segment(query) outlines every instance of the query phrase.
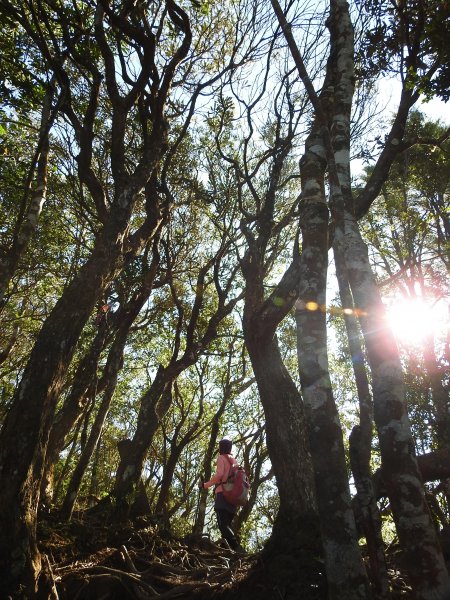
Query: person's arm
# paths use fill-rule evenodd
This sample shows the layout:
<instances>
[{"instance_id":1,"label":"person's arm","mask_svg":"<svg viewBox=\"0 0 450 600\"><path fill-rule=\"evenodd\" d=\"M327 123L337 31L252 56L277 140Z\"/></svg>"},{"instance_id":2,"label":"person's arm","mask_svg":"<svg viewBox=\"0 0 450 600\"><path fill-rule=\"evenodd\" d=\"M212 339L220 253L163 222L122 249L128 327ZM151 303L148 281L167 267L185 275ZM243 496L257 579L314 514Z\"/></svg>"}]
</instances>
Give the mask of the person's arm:
<instances>
[{"instance_id":1,"label":"person's arm","mask_svg":"<svg viewBox=\"0 0 450 600\"><path fill-rule=\"evenodd\" d=\"M220 454L217 459L216 467L216 471L209 481L203 483L203 488L207 489L212 486L222 483L225 477L225 470L226 466L225 461L226 459Z\"/></svg>"}]
</instances>

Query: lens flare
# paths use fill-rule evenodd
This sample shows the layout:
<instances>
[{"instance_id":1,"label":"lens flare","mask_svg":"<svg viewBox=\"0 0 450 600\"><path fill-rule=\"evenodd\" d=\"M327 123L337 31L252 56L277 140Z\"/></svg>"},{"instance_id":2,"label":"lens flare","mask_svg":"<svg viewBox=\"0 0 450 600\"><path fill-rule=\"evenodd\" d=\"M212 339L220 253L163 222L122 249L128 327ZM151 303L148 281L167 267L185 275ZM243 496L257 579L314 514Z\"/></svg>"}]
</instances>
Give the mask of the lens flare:
<instances>
[{"instance_id":1,"label":"lens flare","mask_svg":"<svg viewBox=\"0 0 450 600\"><path fill-rule=\"evenodd\" d=\"M392 329L399 343L411 346L417 346L423 343L426 339L443 333L447 325L446 322L445 308L444 303L428 303L418 297L413 299L398 299L387 308L387 318Z\"/></svg>"}]
</instances>

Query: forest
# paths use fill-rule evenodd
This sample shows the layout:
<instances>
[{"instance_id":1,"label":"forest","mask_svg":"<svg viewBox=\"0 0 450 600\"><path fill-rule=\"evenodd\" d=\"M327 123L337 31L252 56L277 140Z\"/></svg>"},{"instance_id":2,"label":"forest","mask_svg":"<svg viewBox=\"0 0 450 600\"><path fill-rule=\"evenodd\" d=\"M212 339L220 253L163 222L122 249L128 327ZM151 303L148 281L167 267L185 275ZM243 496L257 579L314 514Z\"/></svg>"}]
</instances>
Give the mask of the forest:
<instances>
[{"instance_id":1,"label":"forest","mask_svg":"<svg viewBox=\"0 0 450 600\"><path fill-rule=\"evenodd\" d=\"M450 600L450 533L450 122L432 106L445 107L450 97L450 7L447 0L0 0L0 600L86 600L171 598L241 600ZM215 473L219 440L232 439L233 454L248 476L251 493L231 523L240 547L234 552L219 533L213 490L201 487Z\"/></svg>"}]
</instances>

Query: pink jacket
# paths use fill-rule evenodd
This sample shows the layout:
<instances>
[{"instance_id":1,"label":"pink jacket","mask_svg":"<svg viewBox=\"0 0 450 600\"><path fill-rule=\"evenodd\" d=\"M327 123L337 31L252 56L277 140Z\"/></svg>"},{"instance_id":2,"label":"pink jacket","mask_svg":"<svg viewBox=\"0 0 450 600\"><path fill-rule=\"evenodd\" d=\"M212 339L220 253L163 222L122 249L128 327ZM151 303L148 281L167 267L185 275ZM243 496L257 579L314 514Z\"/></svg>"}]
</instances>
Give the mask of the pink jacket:
<instances>
[{"instance_id":1,"label":"pink jacket","mask_svg":"<svg viewBox=\"0 0 450 600\"><path fill-rule=\"evenodd\" d=\"M237 465L237 462L231 454L225 455L220 454L217 459L216 467L216 471L209 481L203 483L204 488L208 488L216 484L215 494L223 491L222 485L217 485L222 482L226 482L230 472L231 466ZM228 457L230 460L227 459L227 455Z\"/></svg>"}]
</instances>

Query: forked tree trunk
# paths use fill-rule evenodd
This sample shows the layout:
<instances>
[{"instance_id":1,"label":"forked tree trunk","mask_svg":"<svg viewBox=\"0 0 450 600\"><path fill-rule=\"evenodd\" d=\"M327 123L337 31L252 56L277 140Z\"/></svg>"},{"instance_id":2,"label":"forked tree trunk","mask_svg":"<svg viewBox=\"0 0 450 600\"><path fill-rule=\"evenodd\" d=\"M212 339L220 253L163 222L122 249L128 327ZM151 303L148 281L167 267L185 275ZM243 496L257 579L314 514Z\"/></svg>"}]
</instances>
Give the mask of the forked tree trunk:
<instances>
[{"instance_id":1,"label":"forked tree trunk","mask_svg":"<svg viewBox=\"0 0 450 600\"><path fill-rule=\"evenodd\" d=\"M60 517L64 520L69 521L72 517L72 515L82 481L87 468L100 438L105 420L107 416L112 398L112 394L107 388L100 404L98 411L91 428L89 435L70 480L60 512Z\"/></svg>"},{"instance_id":2,"label":"forked tree trunk","mask_svg":"<svg viewBox=\"0 0 450 600\"><path fill-rule=\"evenodd\" d=\"M72 475L60 512L63 519L70 520L79 491L83 477L100 438L113 396L116 387L118 374L122 366L123 360L123 354L129 330L128 322L119 331L113 344L110 351L105 369L104 376L107 382L98 411L93 423L86 443L83 449L77 465Z\"/></svg>"},{"instance_id":3,"label":"forked tree trunk","mask_svg":"<svg viewBox=\"0 0 450 600\"><path fill-rule=\"evenodd\" d=\"M76 113L68 93L63 107L74 128L80 152L77 157L79 179L88 189L97 208L103 226L96 239L92 253L56 304L40 331L0 434L0 472L3 482L0 490L0 588L5 596L12 595L23 585L30 598L37 592L41 570L41 559L36 543L36 517L48 438L58 398L79 337L96 303L112 280L119 274L128 260L141 251L147 241L154 237L160 224L158 196L147 196L145 204L147 215L141 227L130 237L129 225L136 201L146 187L167 149L167 123L163 113L178 65L187 57L192 39L188 15L171 0L167 0L169 17L181 33L182 40L164 66L164 74L161 80L153 77L154 35L140 32L146 37L146 58L135 82L128 93L121 89L116 79L113 47L127 36L119 29L129 27L125 20L114 26L115 40L106 35L104 27L105 10L99 3L96 8L94 34L98 49L104 60L91 65L93 74L84 114ZM92 169L92 155L95 136L94 129L103 79L111 107L112 145L109 158L114 187L107 207L107 193ZM128 174L125 157L126 133L130 118L135 124L135 114L129 115L152 79L152 101L147 111L140 111L143 138L140 159L133 172ZM44 32L27 22L29 32L45 57L49 54ZM50 60L49 68L55 67L58 77L69 88L71 75L64 70L60 60ZM65 22L62 26L65 36L73 23ZM78 59L73 46L69 45L72 61ZM104 73L97 71L101 62Z\"/></svg>"},{"instance_id":4,"label":"forked tree trunk","mask_svg":"<svg viewBox=\"0 0 450 600\"><path fill-rule=\"evenodd\" d=\"M141 399L136 428L134 435L120 461L112 494L116 500L118 517L126 516L141 477L146 456L159 425L172 404L172 385L181 373L196 363L200 355L217 336L217 330L222 320L230 314L241 296L237 296L227 301L227 294L230 290L234 274L232 276L225 291L219 287L215 287L218 294L218 303L215 312L211 314L202 334L197 337L193 334L198 326L204 299L206 273L223 257L220 250L200 269L197 280L196 293L186 333L186 344L183 354L177 359L182 325L182 317L178 322L178 327L175 334L174 353L168 365L164 367L160 365L152 383Z\"/></svg>"},{"instance_id":5,"label":"forked tree trunk","mask_svg":"<svg viewBox=\"0 0 450 600\"><path fill-rule=\"evenodd\" d=\"M105 344L108 328L104 320L100 326L88 351L82 358L76 370L72 387L61 408L56 415L52 427L49 438L45 460L44 472L42 480L40 502L49 506L54 501L53 488L54 469L60 453L63 449L66 438L75 427L82 416L91 397L96 395L99 391L97 387L97 375L98 361Z\"/></svg>"},{"instance_id":6,"label":"forked tree trunk","mask_svg":"<svg viewBox=\"0 0 450 600\"><path fill-rule=\"evenodd\" d=\"M152 441L161 421L171 406L172 400L171 386L181 370L160 366L150 387L141 399L136 431L132 439L128 441L126 451L121 455L112 493L116 501L117 510L115 515L119 518L126 517L134 499L141 477L147 453Z\"/></svg>"}]
</instances>

